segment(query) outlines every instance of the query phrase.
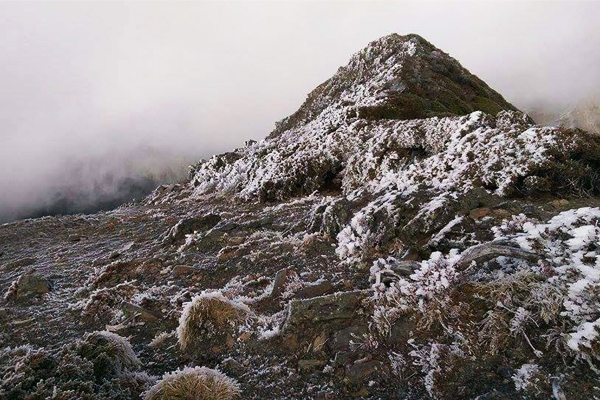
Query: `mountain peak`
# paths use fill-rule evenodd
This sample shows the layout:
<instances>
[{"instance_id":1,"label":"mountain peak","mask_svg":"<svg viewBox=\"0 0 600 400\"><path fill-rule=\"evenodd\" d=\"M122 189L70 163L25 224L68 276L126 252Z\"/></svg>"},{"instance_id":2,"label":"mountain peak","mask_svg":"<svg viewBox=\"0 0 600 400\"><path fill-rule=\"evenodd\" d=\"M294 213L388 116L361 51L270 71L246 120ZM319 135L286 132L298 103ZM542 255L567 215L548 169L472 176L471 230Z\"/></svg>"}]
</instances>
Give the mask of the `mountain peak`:
<instances>
[{"instance_id":1,"label":"mountain peak","mask_svg":"<svg viewBox=\"0 0 600 400\"><path fill-rule=\"evenodd\" d=\"M512 107L458 63L417 36L391 35L373 42L315 91L279 134L197 163L185 183L160 187L144 201L99 214L41 218L0 225L0 286L4 292L0 322L0 398L206 399L218 389L223 398L243 397L247 399L356 398L593 398L597 392L600 339L600 277L598 273L600 225L600 136L562 127L538 127L520 111L503 110L493 115L478 110L465 115L409 119L400 102L409 98L423 103L422 113L450 113L476 108L479 96L501 108ZM465 108L448 110L453 101Z\"/></svg>"},{"instance_id":2,"label":"mountain peak","mask_svg":"<svg viewBox=\"0 0 600 400\"><path fill-rule=\"evenodd\" d=\"M416 34L401 35L393 33L374 41L353 55L347 65L339 68L333 76L313 90L299 109L293 114L277 123L270 137L274 137L285 131L308 123L326 110L344 110L344 114L350 118L357 117L371 120L388 119L404 120L421 118L465 115L475 111L483 111L490 114L495 114L501 110L518 110L484 82L467 70L456 60Z\"/></svg>"}]
</instances>

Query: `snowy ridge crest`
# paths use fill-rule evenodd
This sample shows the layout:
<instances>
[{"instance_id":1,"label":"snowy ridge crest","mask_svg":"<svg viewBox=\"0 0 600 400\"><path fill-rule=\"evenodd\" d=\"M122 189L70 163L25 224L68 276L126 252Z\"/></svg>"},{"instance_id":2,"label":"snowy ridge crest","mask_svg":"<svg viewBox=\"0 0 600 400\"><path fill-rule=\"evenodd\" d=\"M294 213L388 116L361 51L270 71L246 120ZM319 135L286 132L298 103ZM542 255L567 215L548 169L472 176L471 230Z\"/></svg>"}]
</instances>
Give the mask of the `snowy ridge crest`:
<instances>
[{"instance_id":1,"label":"snowy ridge crest","mask_svg":"<svg viewBox=\"0 0 600 400\"><path fill-rule=\"evenodd\" d=\"M530 118L516 109L456 61L417 35L390 35L375 41L352 57L348 65L339 69L333 77L315 89L296 113L277 124L276 130L266 139L243 148L202 161L192 168L190 187L194 197L216 192L236 196L244 200L275 201L320 191L336 190L346 194L358 188L376 191L389 186L402 190L412 186L424 185L442 190L461 190L473 187L482 187L502 195L555 189L551 170L566 163L571 155L591 152L584 142L593 140L594 151L599 142L571 129L536 127Z\"/></svg>"}]
</instances>

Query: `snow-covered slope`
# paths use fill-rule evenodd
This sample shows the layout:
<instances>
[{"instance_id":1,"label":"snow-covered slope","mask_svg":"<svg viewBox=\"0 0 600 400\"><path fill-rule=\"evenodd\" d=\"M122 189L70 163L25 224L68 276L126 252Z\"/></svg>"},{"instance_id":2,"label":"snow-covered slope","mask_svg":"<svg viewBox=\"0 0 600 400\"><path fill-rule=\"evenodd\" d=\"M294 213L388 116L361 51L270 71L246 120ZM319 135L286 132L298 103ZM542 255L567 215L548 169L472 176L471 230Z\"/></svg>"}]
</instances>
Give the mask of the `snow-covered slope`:
<instances>
[{"instance_id":1,"label":"snow-covered slope","mask_svg":"<svg viewBox=\"0 0 600 400\"><path fill-rule=\"evenodd\" d=\"M440 189L456 189L479 185L503 195L518 191L546 191L556 189L558 168L567 168L571 155L585 152L588 138L564 129L535 127L532 120L504 101L501 96L463 68L453 59L416 35L401 36L391 35L374 42L351 58L350 63L310 94L307 100L297 112L279 123L276 130L266 139L242 149L214 157L193 167L191 184L196 196L215 191L230 193L245 199L257 198L262 201L279 200L320 190L341 189L345 194L359 187L373 190L390 184L400 189L421 183ZM411 110L412 104L396 100L397 96L419 99L424 108L407 119L405 113ZM462 114L462 116L430 117L425 116ZM448 100L443 111L435 107Z\"/></svg>"}]
</instances>

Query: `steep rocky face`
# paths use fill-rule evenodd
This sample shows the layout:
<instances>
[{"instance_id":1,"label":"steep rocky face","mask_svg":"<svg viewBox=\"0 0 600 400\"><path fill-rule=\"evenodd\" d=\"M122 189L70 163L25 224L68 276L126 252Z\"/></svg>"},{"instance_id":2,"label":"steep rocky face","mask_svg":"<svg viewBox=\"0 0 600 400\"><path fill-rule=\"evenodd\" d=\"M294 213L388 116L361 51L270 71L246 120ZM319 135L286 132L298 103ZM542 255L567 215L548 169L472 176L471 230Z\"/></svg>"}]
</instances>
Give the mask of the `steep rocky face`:
<instances>
[{"instance_id":1,"label":"steep rocky face","mask_svg":"<svg viewBox=\"0 0 600 400\"><path fill-rule=\"evenodd\" d=\"M600 136L562 127L539 127L445 54L416 35L392 35L371 43L325 84L316 89L297 113L282 121L268 138L196 164L187 182L159 188L143 202L95 215L28 220L0 226L0 287L6 294L0 317L0 398L197 398L198 388L221 391L223 398L320 398L407 398L592 398L598 394L600 361L600 197ZM22 302L17 295L30 275L53 284L47 290L32 290Z\"/></svg>"}]
</instances>

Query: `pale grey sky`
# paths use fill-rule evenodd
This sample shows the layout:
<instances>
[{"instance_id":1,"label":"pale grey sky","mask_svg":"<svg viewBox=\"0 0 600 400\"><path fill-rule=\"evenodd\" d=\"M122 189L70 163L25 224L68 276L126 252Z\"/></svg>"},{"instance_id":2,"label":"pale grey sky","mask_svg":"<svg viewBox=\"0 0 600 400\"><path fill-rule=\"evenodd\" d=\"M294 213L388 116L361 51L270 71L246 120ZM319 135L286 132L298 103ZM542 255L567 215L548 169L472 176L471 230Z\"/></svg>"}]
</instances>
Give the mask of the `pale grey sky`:
<instances>
[{"instance_id":1,"label":"pale grey sky","mask_svg":"<svg viewBox=\"0 0 600 400\"><path fill-rule=\"evenodd\" d=\"M165 165L193 159L242 145L245 139L266 137L276 122L294 111L313 88L331 76L350 56L376 38L392 33L417 33L451 55L520 108L542 101L561 107L600 87L600 2L419 1L407 2L204 2L184 3L50 2L0 3L0 214L37 205L58 188L75 183L83 188L103 173L128 175L140 170L158 171ZM95 162L73 174L72 166L91 158Z\"/></svg>"}]
</instances>

